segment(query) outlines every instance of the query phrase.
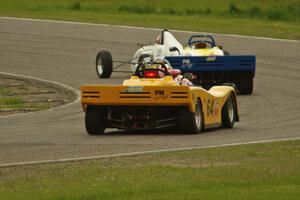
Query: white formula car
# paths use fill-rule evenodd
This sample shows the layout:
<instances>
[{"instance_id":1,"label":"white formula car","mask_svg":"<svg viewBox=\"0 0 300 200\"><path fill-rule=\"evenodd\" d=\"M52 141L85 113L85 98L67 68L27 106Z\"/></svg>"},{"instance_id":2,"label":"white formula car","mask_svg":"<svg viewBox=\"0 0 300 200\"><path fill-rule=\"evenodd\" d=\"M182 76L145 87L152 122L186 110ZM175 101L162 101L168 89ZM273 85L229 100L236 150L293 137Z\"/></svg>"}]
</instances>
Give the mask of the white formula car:
<instances>
[{"instance_id":1,"label":"white formula car","mask_svg":"<svg viewBox=\"0 0 300 200\"><path fill-rule=\"evenodd\" d=\"M142 61L146 57L151 57L155 60L156 59L163 59L169 56L222 56L226 54L220 47L216 45L213 37L209 35L194 35L190 37L187 48L182 45L168 30L163 30L161 35L158 35L156 39L156 44L143 47L137 50L133 57L133 63L138 63ZM132 71L135 71L137 65L133 65Z\"/></svg>"},{"instance_id":2,"label":"white formula car","mask_svg":"<svg viewBox=\"0 0 300 200\"><path fill-rule=\"evenodd\" d=\"M178 69L182 71L182 73L192 73L194 76L193 84L200 85L207 89L211 88L212 86L230 83L235 85L237 90L241 94L251 94L253 90L253 79L255 75L256 59L254 55L247 55L231 56L227 51L223 51L221 47L216 45L214 38L210 35L192 35L188 40L187 46L185 47L167 30L163 30L161 34L157 37L156 44L143 47L137 50L130 62L125 62L132 64L131 71L135 72L137 66L146 60L167 59L174 69ZM96 70L99 78L109 78L113 70L117 69L120 65L114 68L112 64L112 55L107 51L100 51L97 56L96 61ZM113 61L117 63L122 61Z\"/></svg>"}]
</instances>

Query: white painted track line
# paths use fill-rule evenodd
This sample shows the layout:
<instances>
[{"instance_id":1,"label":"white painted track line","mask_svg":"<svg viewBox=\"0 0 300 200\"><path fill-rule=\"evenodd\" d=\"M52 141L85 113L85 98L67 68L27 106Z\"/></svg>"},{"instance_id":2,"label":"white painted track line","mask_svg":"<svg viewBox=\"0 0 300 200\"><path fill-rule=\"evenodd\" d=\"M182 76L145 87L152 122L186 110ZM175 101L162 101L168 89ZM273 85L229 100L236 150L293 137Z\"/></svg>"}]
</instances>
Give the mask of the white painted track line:
<instances>
[{"instance_id":1,"label":"white painted track line","mask_svg":"<svg viewBox=\"0 0 300 200\"><path fill-rule=\"evenodd\" d=\"M288 138L274 139L266 140L254 141L244 142L234 143L215 145L201 146L178 148L167 149L148 151L133 152L107 155L93 156L92 156L73 158L58 159L48 160L33 161L29 162L8 163L4 164L0 164L0 168L9 167L23 166L30 165L42 164L59 163L70 162L83 161L90 160L107 158L120 157L130 156L143 155L157 153L164 153L171 152L184 151L193 150L206 149L224 147L238 146L241 145L260 144L267 143L285 141L296 140L300 140L300 137L294 137L292 138Z\"/></svg>"}]
</instances>

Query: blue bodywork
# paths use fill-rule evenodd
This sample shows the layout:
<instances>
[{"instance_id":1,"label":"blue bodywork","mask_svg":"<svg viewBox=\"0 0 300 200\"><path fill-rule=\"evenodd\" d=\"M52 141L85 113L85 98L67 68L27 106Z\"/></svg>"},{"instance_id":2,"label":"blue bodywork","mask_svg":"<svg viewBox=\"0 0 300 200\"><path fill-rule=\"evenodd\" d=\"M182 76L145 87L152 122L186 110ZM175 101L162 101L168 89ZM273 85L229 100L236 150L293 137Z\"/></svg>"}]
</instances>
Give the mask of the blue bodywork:
<instances>
[{"instance_id":1,"label":"blue bodywork","mask_svg":"<svg viewBox=\"0 0 300 200\"><path fill-rule=\"evenodd\" d=\"M226 85L230 84L236 89L238 93L243 94L251 94L253 90L253 79L255 75L256 65L256 57L253 55L229 55L228 51L223 51L224 56L168 56L164 58L169 61L171 66L176 69L180 69L184 73L188 72L193 74L193 78L192 80L193 84L202 86L203 88L208 89L216 85ZM192 35L188 40L188 46L193 49L210 48L217 47L216 43L214 39L211 35L204 35L198 34L196 35ZM220 46L219 49L223 49Z\"/></svg>"},{"instance_id":2,"label":"blue bodywork","mask_svg":"<svg viewBox=\"0 0 300 200\"><path fill-rule=\"evenodd\" d=\"M226 56L169 56L165 57L170 63L173 68L179 69L183 72L191 72L195 73L208 72L248 72L252 74L253 78L255 74L256 62L256 57L252 55L229 56L225 55ZM192 46L192 45L200 42L205 43L211 46L211 48L216 47L215 39L210 35L206 35L198 34L196 35L192 35L188 40L188 46Z\"/></svg>"},{"instance_id":3,"label":"blue bodywork","mask_svg":"<svg viewBox=\"0 0 300 200\"><path fill-rule=\"evenodd\" d=\"M228 72L232 71L237 72L241 71L242 72L251 72L253 78L255 74L256 62L256 57L252 55L242 55L240 56L171 56L165 57L170 63L173 68L179 69L183 72L191 72L195 73L208 72Z\"/></svg>"}]
</instances>

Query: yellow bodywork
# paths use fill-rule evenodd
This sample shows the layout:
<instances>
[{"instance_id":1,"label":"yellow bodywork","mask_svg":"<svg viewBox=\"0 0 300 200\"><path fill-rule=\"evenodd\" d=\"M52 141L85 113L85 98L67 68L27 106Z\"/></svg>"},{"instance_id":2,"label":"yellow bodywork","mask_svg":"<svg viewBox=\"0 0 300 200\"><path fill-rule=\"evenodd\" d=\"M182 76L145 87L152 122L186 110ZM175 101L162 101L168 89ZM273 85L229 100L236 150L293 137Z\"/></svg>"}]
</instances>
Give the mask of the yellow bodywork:
<instances>
[{"instance_id":1,"label":"yellow bodywork","mask_svg":"<svg viewBox=\"0 0 300 200\"><path fill-rule=\"evenodd\" d=\"M136 105L157 106L187 106L190 112L195 112L195 103L198 98L201 102L204 119L204 125L207 126L221 123L222 108L226 101L228 96L233 93L235 98L235 92L233 88L229 86L214 86L209 91L197 86L181 86L176 83L171 76L165 76L164 78L146 79L141 79L136 76L133 76L129 79L124 81L122 86L104 85L89 85L81 86L81 101L83 109L85 112L88 105L100 105L104 106L125 105L132 106Z\"/></svg>"},{"instance_id":2,"label":"yellow bodywork","mask_svg":"<svg viewBox=\"0 0 300 200\"><path fill-rule=\"evenodd\" d=\"M211 55L218 56L223 55L223 52L219 47L207 48L194 49L189 47L185 47L184 50L184 51L187 55L188 57L189 55L196 56L213 56Z\"/></svg>"}]
</instances>

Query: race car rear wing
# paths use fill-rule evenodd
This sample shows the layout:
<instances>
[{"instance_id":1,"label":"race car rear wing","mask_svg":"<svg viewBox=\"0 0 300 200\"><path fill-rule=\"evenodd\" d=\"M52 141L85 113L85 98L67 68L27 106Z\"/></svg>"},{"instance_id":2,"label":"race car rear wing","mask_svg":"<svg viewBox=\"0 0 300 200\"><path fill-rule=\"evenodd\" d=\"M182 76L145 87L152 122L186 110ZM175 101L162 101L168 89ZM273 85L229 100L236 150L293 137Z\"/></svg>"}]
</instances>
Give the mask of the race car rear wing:
<instances>
[{"instance_id":1,"label":"race car rear wing","mask_svg":"<svg viewBox=\"0 0 300 200\"><path fill-rule=\"evenodd\" d=\"M111 106L118 105L124 105L131 106L129 105L161 106L188 106L191 111L194 109L192 105L192 96L191 91L188 86L124 86L100 85L86 85L80 87L81 93L81 103L84 111L87 105L107 105Z\"/></svg>"},{"instance_id":2,"label":"race car rear wing","mask_svg":"<svg viewBox=\"0 0 300 200\"><path fill-rule=\"evenodd\" d=\"M169 56L165 57L170 63L172 67L176 69L180 69L183 73L186 72L209 72L232 71L247 71L251 72L254 78L255 73L256 63L256 57L252 55L243 55L241 56L186 56Z\"/></svg>"}]
</instances>

